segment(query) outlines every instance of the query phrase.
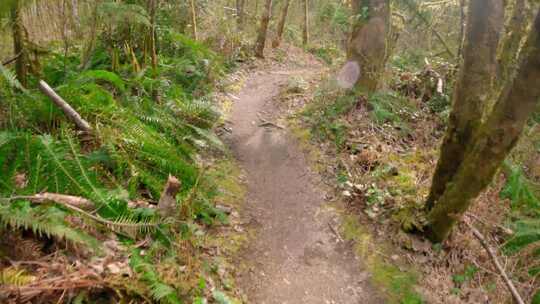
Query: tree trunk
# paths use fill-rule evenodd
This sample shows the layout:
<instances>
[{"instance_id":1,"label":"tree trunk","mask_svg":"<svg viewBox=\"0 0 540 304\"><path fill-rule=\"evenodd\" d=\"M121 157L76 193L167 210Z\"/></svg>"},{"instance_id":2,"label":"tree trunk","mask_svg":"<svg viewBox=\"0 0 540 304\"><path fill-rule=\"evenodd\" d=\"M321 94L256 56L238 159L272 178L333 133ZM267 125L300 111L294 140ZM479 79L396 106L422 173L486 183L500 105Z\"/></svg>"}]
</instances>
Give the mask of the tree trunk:
<instances>
[{"instance_id":1,"label":"tree trunk","mask_svg":"<svg viewBox=\"0 0 540 304\"><path fill-rule=\"evenodd\" d=\"M538 11L533 26L526 43L520 56L520 62L516 77L506 85L500 97L486 121L479 129L474 142L467 151L466 156L459 169L434 208L429 215L430 226L428 228L428 234L433 241L443 241L447 237L456 221L460 219L472 202L491 181L498 169L517 142L530 115L534 110L540 99L540 15Z\"/></svg>"},{"instance_id":2,"label":"tree trunk","mask_svg":"<svg viewBox=\"0 0 540 304\"><path fill-rule=\"evenodd\" d=\"M273 42L272 46L275 48L279 47L281 43L283 34L285 27L286 21L291 0L285 0L282 12L281 18L278 25L277 30L277 34L275 39Z\"/></svg>"},{"instance_id":3,"label":"tree trunk","mask_svg":"<svg viewBox=\"0 0 540 304\"><path fill-rule=\"evenodd\" d=\"M244 26L244 21L245 13L244 15L245 4L245 0L236 0L237 21L237 26L239 31L243 30Z\"/></svg>"},{"instance_id":4,"label":"tree trunk","mask_svg":"<svg viewBox=\"0 0 540 304\"><path fill-rule=\"evenodd\" d=\"M461 62L462 56L463 47L465 31L466 14L465 9L466 11L466 0L460 0L460 27L459 42L457 56L458 62Z\"/></svg>"},{"instance_id":5,"label":"tree trunk","mask_svg":"<svg viewBox=\"0 0 540 304\"><path fill-rule=\"evenodd\" d=\"M474 134L482 120L483 108L490 94L497 69L496 58L496 53L500 35L502 29L503 9L502 0L470 0L469 7L466 38L463 54L464 58L453 96L453 107L450 115L447 132L443 141L440 157L433 177L431 189L426 204L426 209L430 211L444 192L447 185L452 179L464 158L466 147L471 144Z\"/></svg>"},{"instance_id":6,"label":"tree trunk","mask_svg":"<svg viewBox=\"0 0 540 304\"><path fill-rule=\"evenodd\" d=\"M270 22L272 6L272 0L266 0L265 6L265 10L261 19L261 23L255 48L255 55L260 58L264 58L264 50L266 42L267 33L269 22Z\"/></svg>"},{"instance_id":7,"label":"tree trunk","mask_svg":"<svg viewBox=\"0 0 540 304\"><path fill-rule=\"evenodd\" d=\"M303 11L304 15L303 34L303 45L306 46L309 42L309 0L304 0L304 6Z\"/></svg>"},{"instance_id":8,"label":"tree trunk","mask_svg":"<svg viewBox=\"0 0 540 304\"><path fill-rule=\"evenodd\" d=\"M501 86L510 78L511 78L517 64L518 52L524 38L526 38L526 31L528 24L532 18L528 16L528 12L526 2L526 0L514 0L513 3L512 14L505 31L506 35L502 41L499 56L499 65L500 69L499 82Z\"/></svg>"},{"instance_id":9,"label":"tree trunk","mask_svg":"<svg viewBox=\"0 0 540 304\"><path fill-rule=\"evenodd\" d=\"M348 64L352 62L359 69L359 74L354 84L357 90L364 93L370 93L376 90L385 64L386 52L388 51L387 40L387 35L389 31L390 15L390 9L389 0L356 0L354 7L357 14L365 14L365 8L367 8L367 16L363 16L353 27L351 39L349 43L348 56Z\"/></svg>"},{"instance_id":10,"label":"tree trunk","mask_svg":"<svg viewBox=\"0 0 540 304\"><path fill-rule=\"evenodd\" d=\"M194 40L198 40L198 31L197 24L196 9L195 0L190 0L190 12L192 29L193 37Z\"/></svg>"},{"instance_id":11,"label":"tree trunk","mask_svg":"<svg viewBox=\"0 0 540 304\"><path fill-rule=\"evenodd\" d=\"M16 1L11 11L11 22L13 39L13 43L14 53L17 57L15 64L17 78L23 87L27 87L28 63L28 54L26 49L24 45L24 26L22 20L22 16L20 12L20 2Z\"/></svg>"}]
</instances>

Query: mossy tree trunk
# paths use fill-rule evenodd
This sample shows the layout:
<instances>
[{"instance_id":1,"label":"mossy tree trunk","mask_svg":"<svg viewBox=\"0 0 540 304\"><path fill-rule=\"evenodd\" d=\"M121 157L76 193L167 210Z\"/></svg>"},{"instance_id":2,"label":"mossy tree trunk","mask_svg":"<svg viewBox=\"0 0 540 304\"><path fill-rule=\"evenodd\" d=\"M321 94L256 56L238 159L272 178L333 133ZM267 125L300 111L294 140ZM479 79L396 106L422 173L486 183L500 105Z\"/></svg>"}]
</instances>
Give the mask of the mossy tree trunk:
<instances>
[{"instance_id":1,"label":"mossy tree trunk","mask_svg":"<svg viewBox=\"0 0 540 304\"><path fill-rule=\"evenodd\" d=\"M390 27L390 7L389 0L356 0L353 6L359 19L353 26L351 38L349 43L348 54L348 61L357 64L359 69L359 75L355 85L357 90L364 93L371 93L377 89L384 67L388 49L387 41L387 37Z\"/></svg>"},{"instance_id":2,"label":"mossy tree trunk","mask_svg":"<svg viewBox=\"0 0 540 304\"><path fill-rule=\"evenodd\" d=\"M472 202L491 181L496 172L517 142L529 117L533 112L540 100L540 14L537 13L533 26L525 45L520 55L520 63L514 79L508 82L493 109L483 125L479 129L474 141L468 149L465 157L453 179L428 217L430 222L428 229L431 239L435 241L442 241L448 236L453 226L466 211Z\"/></svg>"},{"instance_id":3,"label":"mossy tree trunk","mask_svg":"<svg viewBox=\"0 0 540 304\"><path fill-rule=\"evenodd\" d=\"M11 22L13 40L13 44L14 54L18 56L15 62L15 67L17 78L23 87L27 87L28 63L28 53L25 47L24 26L22 20L21 9L20 1L16 1L13 5L10 16Z\"/></svg>"},{"instance_id":4,"label":"mossy tree trunk","mask_svg":"<svg viewBox=\"0 0 540 304\"><path fill-rule=\"evenodd\" d=\"M309 32L309 0L304 0L303 5L304 3L303 12L304 21L303 26L303 45L306 46L309 42L310 35Z\"/></svg>"},{"instance_id":5,"label":"mossy tree trunk","mask_svg":"<svg viewBox=\"0 0 540 304\"><path fill-rule=\"evenodd\" d=\"M276 37L271 45L275 48L279 47L281 43L283 34L284 32L286 21L291 0L284 0L282 12L280 20L278 24Z\"/></svg>"},{"instance_id":6,"label":"mossy tree trunk","mask_svg":"<svg viewBox=\"0 0 540 304\"><path fill-rule=\"evenodd\" d=\"M465 43L463 53L464 60L461 65L460 72L453 95L453 105L449 120L447 132L442 144L440 157L433 177L431 189L426 204L426 210L431 210L445 190L447 185L452 179L464 159L466 147L471 144L474 134L481 122L483 109L490 94L497 71L496 54L503 23L503 0L470 0Z\"/></svg>"},{"instance_id":7,"label":"mossy tree trunk","mask_svg":"<svg viewBox=\"0 0 540 304\"><path fill-rule=\"evenodd\" d=\"M255 55L260 58L264 58L264 51L266 43L267 33L272 11L272 0L266 0L265 5L265 9L261 19L261 23L256 43L255 48Z\"/></svg>"},{"instance_id":8,"label":"mossy tree trunk","mask_svg":"<svg viewBox=\"0 0 540 304\"><path fill-rule=\"evenodd\" d=\"M526 0L515 0L510 2L511 16L505 29L506 35L502 41L499 53L500 81L501 86L511 77L517 63L518 53L520 47L523 41L526 37L526 30L533 16L529 16L530 9L528 9Z\"/></svg>"}]
</instances>

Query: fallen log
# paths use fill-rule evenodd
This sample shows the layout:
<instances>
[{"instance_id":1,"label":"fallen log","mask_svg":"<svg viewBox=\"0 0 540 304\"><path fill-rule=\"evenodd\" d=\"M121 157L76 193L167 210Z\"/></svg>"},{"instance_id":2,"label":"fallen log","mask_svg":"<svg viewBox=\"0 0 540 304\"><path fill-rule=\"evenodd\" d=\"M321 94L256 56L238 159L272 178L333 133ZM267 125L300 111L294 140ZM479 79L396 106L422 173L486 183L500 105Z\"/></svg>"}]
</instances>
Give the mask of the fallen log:
<instances>
[{"instance_id":1,"label":"fallen log","mask_svg":"<svg viewBox=\"0 0 540 304\"><path fill-rule=\"evenodd\" d=\"M82 118L78 112L77 112L44 81L40 79L39 84L40 90L52 100L64 113L70 120L72 120L79 129L87 133L92 133L92 128L89 123Z\"/></svg>"}]
</instances>

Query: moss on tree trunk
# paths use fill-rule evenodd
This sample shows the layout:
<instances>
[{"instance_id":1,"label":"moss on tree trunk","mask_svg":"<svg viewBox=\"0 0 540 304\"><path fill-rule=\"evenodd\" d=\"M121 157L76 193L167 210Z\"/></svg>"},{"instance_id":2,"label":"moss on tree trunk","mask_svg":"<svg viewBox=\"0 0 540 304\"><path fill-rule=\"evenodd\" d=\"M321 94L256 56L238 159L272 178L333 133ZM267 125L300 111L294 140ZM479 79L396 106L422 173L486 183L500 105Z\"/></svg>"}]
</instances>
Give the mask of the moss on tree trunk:
<instances>
[{"instance_id":1,"label":"moss on tree trunk","mask_svg":"<svg viewBox=\"0 0 540 304\"><path fill-rule=\"evenodd\" d=\"M28 67L28 54L24 44L24 26L22 20L22 16L20 12L20 6L19 1L16 1L11 11L11 22L13 38L13 42L14 52L17 57L15 64L17 78L23 87L26 87L27 83Z\"/></svg>"},{"instance_id":2,"label":"moss on tree trunk","mask_svg":"<svg viewBox=\"0 0 540 304\"><path fill-rule=\"evenodd\" d=\"M430 225L428 231L430 238L435 241L442 241L448 236L453 226L484 188L489 184L504 160L517 142L529 117L537 105L540 99L540 14L537 14L534 24L520 57L520 64L515 78L506 85L495 106L485 123L481 126L451 183L448 184L444 193L429 215Z\"/></svg>"},{"instance_id":3,"label":"moss on tree trunk","mask_svg":"<svg viewBox=\"0 0 540 304\"><path fill-rule=\"evenodd\" d=\"M355 86L358 91L370 93L377 89L384 68L388 50L387 37L390 26L390 6L388 0L360 0L355 2L353 6L359 17L353 28L348 51L348 60L357 63L360 69L360 74Z\"/></svg>"},{"instance_id":4,"label":"moss on tree trunk","mask_svg":"<svg viewBox=\"0 0 540 304\"><path fill-rule=\"evenodd\" d=\"M453 105L449 120L447 131L441 147L441 154L433 177L431 189L426 204L426 209L431 210L444 192L448 183L452 180L464 158L466 147L471 144L474 134L482 120L483 109L493 87L494 76L497 70L496 54L503 23L503 5L502 0L470 0L466 38L463 54L464 58L453 96Z\"/></svg>"}]
</instances>

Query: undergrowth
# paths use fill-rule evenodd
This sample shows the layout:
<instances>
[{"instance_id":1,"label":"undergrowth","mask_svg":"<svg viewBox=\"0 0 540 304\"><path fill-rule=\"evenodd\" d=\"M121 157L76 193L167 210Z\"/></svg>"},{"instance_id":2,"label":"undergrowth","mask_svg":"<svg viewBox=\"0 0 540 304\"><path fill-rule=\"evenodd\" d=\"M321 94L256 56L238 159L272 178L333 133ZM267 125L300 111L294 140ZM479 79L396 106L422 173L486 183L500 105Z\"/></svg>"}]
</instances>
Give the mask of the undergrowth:
<instances>
[{"instance_id":1,"label":"undergrowth","mask_svg":"<svg viewBox=\"0 0 540 304\"><path fill-rule=\"evenodd\" d=\"M218 155L225 149L212 130L221 115L208 96L213 84L223 73L223 61L205 46L167 27L161 27L158 33L161 46L156 69L146 64L148 55L136 47L142 38L125 33L148 26L148 16L142 6L105 2L99 7L101 16L113 25L115 30L99 40L86 64L81 53L64 54L53 52L43 60L41 75L32 76L27 87L23 88L11 70L0 66L0 195L0 225L12 234L32 234L39 237L82 245L88 249L101 251L103 237L116 233L123 246L130 248L141 240L150 239L151 250L134 250L129 259L132 270L142 285L114 287L117 293L133 294L132 287L146 286L134 293L144 298L149 297L160 303L180 303L194 295L191 284L172 284L163 280L164 271L155 264L170 254L170 250L207 226L227 222L227 216L215 207L213 199L218 194L215 183L206 174L202 160L212 154ZM55 105L35 88L40 77L50 84L93 128L92 134L81 134ZM158 216L155 207L169 174L181 180L181 191L177 197L178 211L168 219ZM30 197L42 191L77 196L93 201L93 210L80 210L59 202L36 203ZM97 295L85 293L80 298L90 300ZM24 285L23 276L19 274L18 285ZM2 277L5 282L7 274L4 270ZM73 221L73 216L84 221Z\"/></svg>"}]
</instances>

